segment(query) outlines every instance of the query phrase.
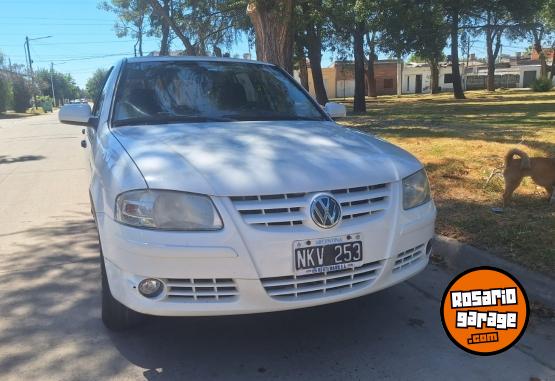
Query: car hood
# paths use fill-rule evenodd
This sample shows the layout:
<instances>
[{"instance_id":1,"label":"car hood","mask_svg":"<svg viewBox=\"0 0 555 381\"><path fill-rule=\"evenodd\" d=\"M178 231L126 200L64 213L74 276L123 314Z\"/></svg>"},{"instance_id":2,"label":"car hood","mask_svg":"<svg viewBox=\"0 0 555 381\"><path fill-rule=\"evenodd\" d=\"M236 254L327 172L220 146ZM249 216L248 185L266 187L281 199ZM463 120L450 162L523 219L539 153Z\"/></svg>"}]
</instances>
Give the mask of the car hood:
<instances>
[{"instance_id":1,"label":"car hood","mask_svg":"<svg viewBox=\"0 0 555 381\"><path fill-rule=\"evenodd\" d=\"M396 181L420 169L422 165L411 155L399 148L372 136L339 126L333 122L291 121L197 123L154 125L119 127L112 130L138 167L150 188L177 190L221 196L258 195L321 191L386 183Z\"/></svg>"}]
</instances>

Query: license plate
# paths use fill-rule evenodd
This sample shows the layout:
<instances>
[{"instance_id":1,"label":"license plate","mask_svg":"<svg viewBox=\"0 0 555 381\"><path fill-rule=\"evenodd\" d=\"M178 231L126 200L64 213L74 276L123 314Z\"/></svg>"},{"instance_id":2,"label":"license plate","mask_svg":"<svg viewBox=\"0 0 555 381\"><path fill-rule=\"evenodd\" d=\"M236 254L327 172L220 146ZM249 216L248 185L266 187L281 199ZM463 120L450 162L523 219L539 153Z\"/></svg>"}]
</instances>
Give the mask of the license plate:
<instances>
[{"instance_id":1,"label":"license plate","mask_svg":"<svg viewBox=\"0 0 555 381\"><path fill-rule=\"evenodd\" d=\"M362 243L360 240L360 234L353 234L336 237L326 238L311 240L295 241L293 245L293 256L295 273L299 275L306 274L310 274L334 271L357 267L362 265L363 255Z\"/></svg>"}]
</instances>

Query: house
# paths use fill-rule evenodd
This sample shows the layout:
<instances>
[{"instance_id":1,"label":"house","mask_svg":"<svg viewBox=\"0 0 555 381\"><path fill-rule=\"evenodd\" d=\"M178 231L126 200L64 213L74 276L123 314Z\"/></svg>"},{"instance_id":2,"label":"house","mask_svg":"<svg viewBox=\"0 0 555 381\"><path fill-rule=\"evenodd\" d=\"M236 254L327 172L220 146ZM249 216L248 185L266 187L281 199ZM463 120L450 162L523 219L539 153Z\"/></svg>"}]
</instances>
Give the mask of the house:
<instances>
[{"instance_id":1,"label":"house","mask_svg":"<svg viewBox=\"0 0 555 381\"><path fill-rule=\"evenodd\" d=\"M516 54L514 57L510 56L505 56L503 60L495 64L496 67L494 83L496 88L528 88L534 80L540 77L541 69L539 61ZM431 80L431 71L429 65L424 63L407 63L403 69L403 79L402 92L406 94L423 93L430 92ZM472 53L467 61L461 61L460 72L461 70L463 86L465 90L475 90L486 89L488 68L486 61L477 59ZM443 91L448 90L452 90L452 70L451 65L447 63L440 64L439 86Z\"/></svg>"},{"instance_id":2,"label":"house","mask_svg":"<svg viewBox=\"0 0 555 381\"><path fill-rule=\"evenodd\" d=\"M404 65L402 72L402 93L406 94L431 93L431 69L429 64L423 63L409 63ZM444 63L440 65L439 72L439 86L441 90L453 90L452 71L451 64ZM463 66L461 63L461 73L463 73Z\"/></svg>"},{"instance_id":3,"label":"house","mask_svg":"<svg viewBox=\"0 0 555 381\"><path fill-rule=\"evenodd\" d=\"M323 79L327 94L329 98L340 98L353 97L355 84L354 75L354 61L335 61L331 66L322 69ZM391 95L396 94L397 90L396 76L397 70L397 62L394 60L379 60L374 63L374 69L377 95ZM308 65L309 93L315 98L314 87L310 65ZM294 76L300 83L299 71L295 69ZM368 94L368 83L366 83L366 94ZM368 70L366 65L365 70Z\"/></svg>"},{"instance_id":4,"label":"house","mask_svg":"<svg viewBox=\"0 0 555 381\"><path fill-rule=\"evenodd\" d=\"M495 76L496 87L513 88L528 88L534 80L540 77L541 73L541 65L532 63L526 64L513 65L506 67L501 67L496 65ZM478 67L474 75L482 77L484 81L486 81L487 75L487 66L485 67ZM467 81L467 85L468 89L481 89L486 87L473 88L469 86L471 82ZM508 82L512 75L514 85Z\"/></svg>"}]
</instances>

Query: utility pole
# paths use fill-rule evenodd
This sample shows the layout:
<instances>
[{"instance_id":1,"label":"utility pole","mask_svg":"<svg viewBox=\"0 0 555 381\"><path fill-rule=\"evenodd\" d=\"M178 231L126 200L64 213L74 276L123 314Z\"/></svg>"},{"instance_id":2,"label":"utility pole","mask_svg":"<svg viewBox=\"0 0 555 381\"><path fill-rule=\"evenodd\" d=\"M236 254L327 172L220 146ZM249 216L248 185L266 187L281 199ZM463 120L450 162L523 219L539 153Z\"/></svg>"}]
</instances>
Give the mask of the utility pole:
<instances>
[{"instance_id":1,"label":"utility pole","mask_svg":"<svg viewBox=\"0 0 555 381\"><path fill-rule=\"evenodd\" d=\"M27 36L26 35L25 43L27 55L27 58L29 66L29 74L31 77L32 90L33 98L33 107L36 108L37 103L34 79L34 75L32 65L32 61L30 51L29 41L29 37Z\"/></svg>"},{"instance_id":2,"label":"utility pole","mask_svg":"<svg viewBox=\"0 0 555 381\"><path fill-rule=\"evenodd\" d=\"M54 70L53 67L54 65L52 61L51 63L51 68L50 72L51 86L53 102L53 105L56 106L56 101L54 88L53 75Z\"/></svg>"},{"instance_id":3,"label":"utility pole","mask_svg":"<svg viewBox=\"0 0 555 381\"><path fill-rule=\"evenodd\" d=\"M30 48L29 41L33 40L37 40L49 38L53 37L51 36L47 36L36 38L31 39L27 36L26 35L25 41L26 59L28 63L29 67L29 74L31 77L32 88L33 100L34 104L32 106L36 108L37 103L36 98L36 96L34 76L32 65L33 62L31 58Z\"/></svg>"}]
</instances>

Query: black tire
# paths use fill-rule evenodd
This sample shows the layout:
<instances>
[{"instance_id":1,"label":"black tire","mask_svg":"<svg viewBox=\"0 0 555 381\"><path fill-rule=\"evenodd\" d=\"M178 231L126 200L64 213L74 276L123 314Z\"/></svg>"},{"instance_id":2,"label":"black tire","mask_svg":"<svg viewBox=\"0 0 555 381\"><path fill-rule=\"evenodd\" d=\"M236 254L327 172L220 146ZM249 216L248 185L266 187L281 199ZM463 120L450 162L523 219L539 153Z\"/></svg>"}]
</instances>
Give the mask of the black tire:
<instances>
[{"instance_id":1,"label":"black tire","mask_svg":"<svg viewBox=\"0 0 555 381\"><path fill-rule=\"evenodd\" d=\"M130 309L119 302L112 295L109 286L103 256L101 256L102 295L102 303L101 310L102 320L104 324L109 330L116 331L122 331L134 327L142 321L142 315L139 313Z\"/></svg>"}]
</instances>

